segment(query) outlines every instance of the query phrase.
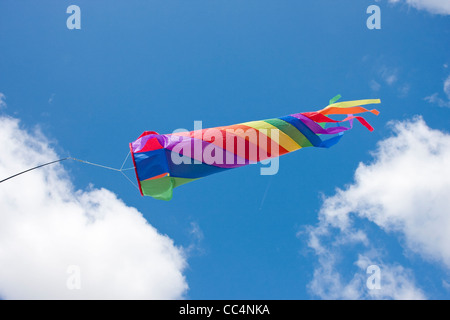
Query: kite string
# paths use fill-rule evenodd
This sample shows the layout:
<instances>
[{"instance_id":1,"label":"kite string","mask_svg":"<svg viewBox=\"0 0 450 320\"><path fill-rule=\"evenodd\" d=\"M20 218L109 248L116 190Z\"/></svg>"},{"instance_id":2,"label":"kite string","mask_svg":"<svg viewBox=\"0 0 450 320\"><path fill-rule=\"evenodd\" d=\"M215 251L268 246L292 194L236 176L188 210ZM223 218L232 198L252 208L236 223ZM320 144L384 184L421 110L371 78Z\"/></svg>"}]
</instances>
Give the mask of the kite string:
<instances>
[{"instance_id":1,"label":"kite string","mask_svg":"<svg viewBox=\"0 0 450 320\"><path fill-rule=\"evenodd\" d=\"M123 172L124 171L133 170L136 168L134 167L129 167L131 168L127 168L120 170Z\"/></svg>"},{"instance_id":2,"label":"kite string","mask_svg":"<svg viewBox=\"0 0 450 320\"><path fill-rule=\"evenodd\" d=\"M119 172L138 190L139 190L139 188L123 171L134 169L136 168L134 167L127 168L125 169L123 168L130 154L130 152L129 151L127 155L120 168L120 169L113 168L108 166L101 165L96 163L93 163L88 161L82 160L75 158L70 157L69 159L77 161L83 163L111 170Z\"/></svg>"},{"instance_id":3,"label":"kite string","mask_svg":"<svg viewBox=\"0 0 450 320\"><path fill-rule=\"evenodd\" d=\"M129 151L124 161L123 162L121 167L120 170L122 170L129 156L131 151Z\"/></svg>"},{"instance_id":4,"label":"kite string","mask_svg":"<svg viewBox=\"0 0 450 320\"><path fill-rule=\"evenodd\" d=\"M122 170L120 169L114 168L98 164L97 163L93 163L88 161L78 159L76 158L70 157L66 159L68 159L76 161L87 164L99 167L106 169L107 169L120 172Z\"/></svg>"},{"instance_id":5,"label":"kite string","mask_svg":"<svg viewBox=\"0 0 450 320\"><path fill-rule=\"evenodd\" d=\"M57 160L46 163L29 169L23 171L13 175L0 181L0 183L2 183L8 180L23 174L33 170L36 169L49 165L55 163L64 161L69 159L71 158L64 158Z\"/></svg>"},{"instance_id":6,"label":"kite string","mask_svg":"<svg viewBox=\"0 0 450 320\"><path fill-rule=\"evenodd\" d=\"M134 183L124 172L124 171L134 169L136 168L134 166L130 168L126 168L126 169L123 168L130 155L131 151L129 151L123 162L121 167L119 171L139 192L140 190L137 184Z\"/></svg>"},{"instance_id":7,"label":"kite string","mask_svg":"<svg viewBox=\"0 0 450 320\"><path fill-rule=\"evenodd\" d=\"M123 176L139 191L140 191L139 187L122 171L120 171Z\"/></svg>"},{"instance_id":8,"label":"kite string","mask_svg":"<svg viewBox=\"0 0 450 320\"><path fill-rule=\"evenodd\" d=\"M48 165L68 160L71 160L90 165L95 166L114 171L119 172L124 176L125 176L130 183L139 190L138 186L134 183L131 180L123 171L134 169L136 168L134 167L127 168L125 169L123 168L130 154L130 152L129 152L124 160L120 169L114 168L107 166L79 159L72 157L68 157L53 161L44 164L25 170L6 178L2 180L0 180L0 184L8 180L28 172Z\"/></svg>"},{"instance_id":9,"label":"kite string","mask_svg":"<svg viewBox=\"0 0 450 320\"><path fill-rule=\"evenodd\" d=\"M121 167L119 168L121 169L114 168L107 166L91 162L84 160L79 159L71 157L65 158L87 164L111 170L120 172L128 170L134 169L135 167L126 168L126 169L123 168L130 154L130 151L129 151L123 162Z\"/></svg>"}]
</instances>

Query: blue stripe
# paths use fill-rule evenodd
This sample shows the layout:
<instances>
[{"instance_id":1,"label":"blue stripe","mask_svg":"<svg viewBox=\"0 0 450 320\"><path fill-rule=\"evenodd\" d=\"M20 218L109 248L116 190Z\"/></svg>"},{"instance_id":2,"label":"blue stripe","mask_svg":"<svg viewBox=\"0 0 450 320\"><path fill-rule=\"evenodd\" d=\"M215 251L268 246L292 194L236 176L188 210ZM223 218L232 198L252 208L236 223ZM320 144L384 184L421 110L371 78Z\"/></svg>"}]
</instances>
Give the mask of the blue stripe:
<instances>
[{"instance_id":1,"label":"blue stripe","mask_svg":"<svg viewBox=\"0 0 450 320\"><path fill-rule=\"evenodd\" d=\"M322 142L322 143L319 147L325 148L329 148L334 145L337 144L342 137L344 135L339 135L326 140Z\"/></svg>"},{"instance_id":2,"label":"blue stripe","mask_svg":"<svg viewBox=\"0 0 450 320\"><path fill-rule=\"evenodd\" d=\"M151 151L139 153L134 153L135 160L138 178L141 181L154 177L161 174L169 172L169 169L166 156L165 149L160 149Z\"/></svg>"},{"instance_id":3,"label":"blue stripe","mask_svg":"<svg viewBox=\"0 0 450 320\"><path fill-rule=\"evenodd\" d=\"M194 179L201 178L209 175L231 169L229 168L224 168L206 164L207 163L195 163L193 159L179 154L176 154L177 157L181 157L182 163L178 164L173 163L171 155L172 151L166 149L166 157L168 160L168 164L170 176L174 177Z\"/></svg>"},{"instance_id":4,"label":"blue stripe","mask_svg":"<svg viewBox=\"0 0 450 320\"><path fill-rule=\"evenodd\" d=\"M317 135L303 123L300 119L290 116L286 116L278 118L289 123L295 127L310 141L312 145L316 147L320 147L322 145L322 141L320 137Z\"/></svg>"}]
</instances>

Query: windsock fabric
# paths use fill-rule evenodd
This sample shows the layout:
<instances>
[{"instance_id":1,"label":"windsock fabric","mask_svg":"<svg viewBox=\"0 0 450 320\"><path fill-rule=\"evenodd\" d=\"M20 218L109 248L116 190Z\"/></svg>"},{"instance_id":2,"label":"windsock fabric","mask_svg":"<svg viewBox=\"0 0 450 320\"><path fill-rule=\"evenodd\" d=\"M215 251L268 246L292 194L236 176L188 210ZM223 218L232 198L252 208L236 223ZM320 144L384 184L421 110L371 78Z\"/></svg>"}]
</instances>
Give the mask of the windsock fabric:
<instances>
[{"instance_id":1,"label":"windsock fabric","mask_svg":"<svg viewBox=\"0 0 450 320\"><path fill-rule=\"evenodd\" d=\"M378 115L378 110L367 110L361 106L380 103L380 99L333 102L321 111L299 113L271 119L247 122L238 124L186 132L180 132L169 134L159 134L153 131L146 131L135 141L129 144L141 195L150 196L157 199L166 200L172 199L174 188L203 177L216 173L266 160L307 147L314 147L329 148L340 140L344 132L351 129L355 118L370 131L374 130L364 118L353 115L368 112ZM330 119L330 115L345 115L345 119L339 120ZM349 122L349 127L342 126L342 122Z\"/></svg>"}]
</instances>

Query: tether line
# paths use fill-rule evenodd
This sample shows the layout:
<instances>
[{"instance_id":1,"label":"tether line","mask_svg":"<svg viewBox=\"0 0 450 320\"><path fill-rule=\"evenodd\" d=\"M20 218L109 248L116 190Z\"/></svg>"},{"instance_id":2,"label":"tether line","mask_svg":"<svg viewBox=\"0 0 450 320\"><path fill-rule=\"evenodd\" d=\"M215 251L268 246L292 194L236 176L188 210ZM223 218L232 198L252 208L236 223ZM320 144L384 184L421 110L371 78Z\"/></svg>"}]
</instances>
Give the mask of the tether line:
<instances>
[{"instance_id":1,"label":"tether line","mask_svg":"<svg viewBox=\"0 0 450 320\"><path fill-rule=\"evenodd\" d=\"M68 159L76 161L87 164L99 167L106 169L107 169L120 172L122 170L120 169L114 168L98 164L83 160L82 160L75 158L70 157L66 159Z\"/></svg>"},{"instance_id":2,"label":"tether line","mask_svg":"<svg viewBox=\"0 0 450 320\"><path fill-rule=\"evenodd\" d=\"M129 156L131 151L129 151L124 161L123 162L121 167L120 170L122 170Z\"/></svg>"},{"instance_id":3,"label":"tether line","mask_svg":"<svg viewBox=\"0 0 450 320\"><path fill-rule=\"evenodd\" d=\"M107 166L75 158L71 157L68 157L53 161L34 167L23 171L6 178L0 181L0 183L2 183L13 178L33 170L49 165L56 163L63 162L61 161L71 160L90 165L95 166L114 171L119 172L135 187L139 190L139 187L134 183L131 180L123 171L125 171L135 169L134 167L128 168L123 169L124 166L130 154L130 152L129 152L126 157L120 169L114 168Z\"/></svg>"},{"instance_id":4,"label":"tether line","mask_svg":"<svg viewBox=\"0 0 450 320\"><path fill-rule=\"evenodd\" d=\"M121 171L135 170L135 167L131 167L129 168L121 169Z\"/></svg>"},{"instance_id":5,"label":"tether line","mask_svg":"<svg viewBox=\"0 0 450 320\"><path fill-rule=\"evenodd\" d=\"M122 171L120 171L123 176L139 191L140 191L139 187Z\"/></svg>"},{"instance_id":6,"label":"tether line","mask_svg":"<svg viewBox=\"0 0 450 320\"><path fill-rule=\"evenodd\" d=\"M36 169L49 165L55 163L61 162L72 158L64 158L62 159L61 159L50 162L34 167L18 173L11 176L7 178L0 181L0 183L2 183L8 180L23 174Z\"/></svg>"}]
</instances>

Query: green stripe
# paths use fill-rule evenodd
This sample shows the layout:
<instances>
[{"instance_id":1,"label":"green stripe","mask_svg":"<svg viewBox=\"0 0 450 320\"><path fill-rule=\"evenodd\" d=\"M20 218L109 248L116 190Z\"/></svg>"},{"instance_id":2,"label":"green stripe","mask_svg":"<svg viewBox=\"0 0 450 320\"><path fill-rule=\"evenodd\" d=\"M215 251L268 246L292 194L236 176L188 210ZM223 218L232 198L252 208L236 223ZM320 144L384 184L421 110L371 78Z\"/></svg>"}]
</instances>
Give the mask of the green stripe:
<instances>
[{"instance_id":1,"label":"green stripe","mask_svg":"<svg viewBox=\"0 0 450 320\"><path fill-rule=\"evenodd\" d=\"M287 122L283 120L276 118L272 119L268 119L264 121L276 127L287 135L302 147L307 147L312 146L311 142L294 126Z\"/></svg>"},{"instance_id":2,"label":"green stripe","mask_svg":"<svg viewBox=\"0 0 450 320\"><path fill-rule=\"evenodd\" d=\"M330 98L329 105L336 103L342 96L339 94L337 95L331 99Z\"/></svg>"},{"instance_id":3,"label":"green stripe","mask_svg":"<svg viewBox=\"0 0 450 320\"><path fill-rule=\"evenodd\" d=\"M193 179L174 177L167 176L165 177L156 179L148 180L141 181L141 185L142 191L145 196L150 196L156 199L164 200L168 201L172 199L173 193L173 189L177 187L192 181L196 180L198 179Z\"/></svg>"}]
</instances>

